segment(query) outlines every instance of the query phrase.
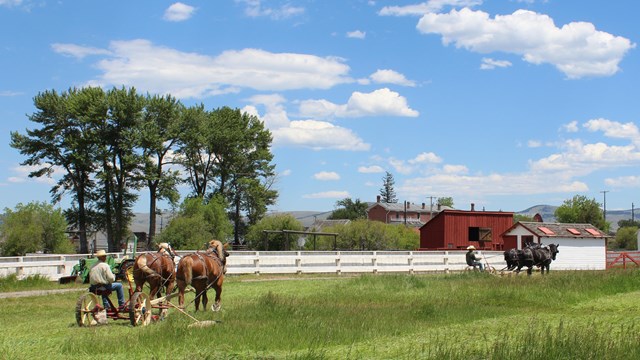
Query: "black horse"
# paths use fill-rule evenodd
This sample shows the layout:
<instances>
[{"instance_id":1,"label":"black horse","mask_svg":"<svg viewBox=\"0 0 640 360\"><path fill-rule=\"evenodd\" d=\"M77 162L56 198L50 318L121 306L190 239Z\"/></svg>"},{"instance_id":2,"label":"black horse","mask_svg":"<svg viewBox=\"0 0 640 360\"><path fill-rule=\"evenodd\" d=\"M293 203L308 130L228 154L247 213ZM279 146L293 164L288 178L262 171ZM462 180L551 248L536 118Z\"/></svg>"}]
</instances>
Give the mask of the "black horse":
<instances>
[{"instance_id":1,"label":"black horse","mask_svg":"<svg viewBox=\"0 0 640 360\"><path fill-rule=\"evenodd\" d=\"M518 253L518 267L516 271L520 272L523 267L527 267L527 274L531 275L533 267L537 266L541 268L541 274L544 274L545 268L548 274L551 262L556 259L556 256L559 251L558 249L559 245L555 244L551 244L544 247L541 246L537 247L526 247Z\"/></svg>"},{"instance_id":2,"label":"black horse","mask_svg":"<svg viewBox=\"0 0 640 360\"><path fill-rule=\"evenodd\" d=\"M517 268L519 264L519 253L522 250L518 250L514 248L507 250L504 253L504 258L507 265L507 270L511 271Z\"/></svg>"}]
</instances>

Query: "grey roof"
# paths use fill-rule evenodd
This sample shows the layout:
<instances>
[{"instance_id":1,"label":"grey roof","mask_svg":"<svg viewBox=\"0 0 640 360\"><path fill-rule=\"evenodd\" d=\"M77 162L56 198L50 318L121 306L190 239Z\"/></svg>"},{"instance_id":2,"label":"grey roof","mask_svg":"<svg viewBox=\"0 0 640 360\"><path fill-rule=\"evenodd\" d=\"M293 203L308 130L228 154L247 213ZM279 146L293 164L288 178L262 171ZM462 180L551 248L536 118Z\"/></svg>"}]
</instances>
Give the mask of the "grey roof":
<instances>
[{"instance_id":1,"label":"grey roof","mask_svg":"<svg viewBox=\"0 0 640 360\"><path fill-rule=\"evenodd\" d=\"M348 224L352 221L348 219L338 219L332 220L326 219L324 220L318 219L308 228L311 229L309 230L314 229L317 231L322 231L324 228L337 225L344 225Z\"/></svg>"},{"instance_id":2,"label":"grey roof","mask_svg":"<svg viewBox=\"0 0 640 360\"><path fill-rule=\"evenodd\" d=\"M440 210L436 205L430 206L432 205L425 205L424 209L422 208L422 204L409 203L406 210L409 212L418 213L422 213L439 212L443 210L450 210L454 208L446 206L440 206ZM367 202L368 206L367 211L376 206L382 206L385 210L389 211L404 212L405 208L404 206L404 202L395 203L373 202Z\"/></svg>"}]
</instances>

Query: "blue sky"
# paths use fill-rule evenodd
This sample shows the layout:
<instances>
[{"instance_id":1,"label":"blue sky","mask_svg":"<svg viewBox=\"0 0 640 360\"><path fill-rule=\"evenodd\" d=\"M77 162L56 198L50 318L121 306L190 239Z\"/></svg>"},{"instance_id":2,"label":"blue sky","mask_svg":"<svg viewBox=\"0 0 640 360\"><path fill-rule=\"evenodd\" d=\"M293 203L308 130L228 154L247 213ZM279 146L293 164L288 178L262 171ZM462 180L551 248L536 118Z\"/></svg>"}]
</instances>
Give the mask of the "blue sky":
<instances>
[{"instance_id":1,"label":"blue sky","mask_svg":"<svg viewBox=\"0 0 640 360\"><path fill-rule=\"evenodd\" d=\"M605 190L607 209L627 209L640 206L640 104L637 87L640 79L638 1L524 0L434 0L428 1L316 0L120 1L0 0L0 190L0 210L31 201L48 201L53 179L28 179L29 169L19 165L24 159L10 144L9 132L32 127L26 115L35 112L32 99L38 92L90 85L110 87L132 86L144 93L170 93L188 105L202 103L209 109L225 106L236 107L260 117L273 134L279 201L271 210L332 210L336 201L347 197L374 202L386 170L393 174L399 200L430 204L430 197L453 197L456 208L467 209L470 203L487 210L519 211L537 204L559 205L577 193L602 202ZM143 193L135 211L146 211L148 199Z\"/></svg>"}]
</instances>

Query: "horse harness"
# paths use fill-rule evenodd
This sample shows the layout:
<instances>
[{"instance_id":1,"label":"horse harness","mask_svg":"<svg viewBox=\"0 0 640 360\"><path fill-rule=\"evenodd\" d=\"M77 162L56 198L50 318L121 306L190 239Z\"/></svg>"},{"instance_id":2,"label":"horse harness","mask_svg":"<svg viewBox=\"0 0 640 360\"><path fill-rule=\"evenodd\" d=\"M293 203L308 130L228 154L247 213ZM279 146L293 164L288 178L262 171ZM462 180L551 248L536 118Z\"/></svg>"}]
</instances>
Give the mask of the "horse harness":
<instances>
[{"instance_id":1,"label":"horse harness","mask_svg":"<svg viewBox=\"0 0 640 360\"><path fill-rule=\"evenodd\" d=\"M202 262L204 270L205 270L205 274L197 277L192 278L195 280L209 279L209 270L207 266L207 264L203 256L203 254L198 251L195 254L199 259ZM209 253L204 253L204 257L205 256L214 260L215 260L221 269L223 265L221 260L218 256L214 256ZM216 282L222 272L221 270L220 273L216 278L212 283Z\"/></svg>"}]
</instances>

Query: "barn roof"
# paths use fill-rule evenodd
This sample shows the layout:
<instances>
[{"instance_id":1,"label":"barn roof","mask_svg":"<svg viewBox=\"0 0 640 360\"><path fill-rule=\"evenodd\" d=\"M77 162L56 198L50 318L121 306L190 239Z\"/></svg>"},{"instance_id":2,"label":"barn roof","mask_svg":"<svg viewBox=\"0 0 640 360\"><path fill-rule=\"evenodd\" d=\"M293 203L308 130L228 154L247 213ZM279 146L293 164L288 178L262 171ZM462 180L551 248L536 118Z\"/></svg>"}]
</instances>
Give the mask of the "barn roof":
<instances>
[{"instance_id":1,"label":"barn roof","mask_svg":"<svg viewBox=\"0 0 640 360\"><path fill-rule=\"evenodd\" d=\"M506 235L518 226L521 226L534 235L538 237L545 238L606 238L609 236L599 230L594 226L590 224L561 223L539 222L528 222L520 221L504 232L503 236Z\"/></svg>"}]
</instances>

